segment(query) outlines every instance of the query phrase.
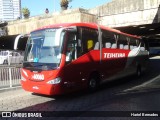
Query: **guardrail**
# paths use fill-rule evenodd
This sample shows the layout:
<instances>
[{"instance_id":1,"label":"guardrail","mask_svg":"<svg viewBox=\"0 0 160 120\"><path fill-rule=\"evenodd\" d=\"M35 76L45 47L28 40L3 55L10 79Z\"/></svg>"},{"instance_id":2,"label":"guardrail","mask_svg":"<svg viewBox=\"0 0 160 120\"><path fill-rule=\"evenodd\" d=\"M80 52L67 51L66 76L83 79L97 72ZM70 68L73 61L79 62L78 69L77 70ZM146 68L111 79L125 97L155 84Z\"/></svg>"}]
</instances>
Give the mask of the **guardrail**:
<instances>
[{"instance_id":1,"label":"guardrail","mask_svg":"<svg viewBox=\"0 0 160 120\"><path fill-rule=\"evenodd\" d=\"M11 66L0 66L0 89L8 88L17 87L15 86L20 86L20 82L21 76L20 71L21 67Z\"/></svg>"}]
</instances>

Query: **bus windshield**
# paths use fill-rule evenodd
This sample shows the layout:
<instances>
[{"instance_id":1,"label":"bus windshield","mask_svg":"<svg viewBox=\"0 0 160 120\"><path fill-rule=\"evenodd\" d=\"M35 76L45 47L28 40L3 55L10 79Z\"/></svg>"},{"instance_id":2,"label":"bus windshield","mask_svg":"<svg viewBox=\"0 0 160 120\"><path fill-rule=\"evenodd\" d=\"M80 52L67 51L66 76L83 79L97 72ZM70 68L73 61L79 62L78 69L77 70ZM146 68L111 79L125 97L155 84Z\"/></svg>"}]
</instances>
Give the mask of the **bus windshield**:
<instances>
[{"instance_id":1,"label":"bus windshield","mask_svg":"<svg viewBox=\"0 0 160 120\"><path fill-rule=\"evenodd\" d=\"M45 65L45 70L47 67L47 71L49 69L53 69L59 66L61 60L62 48L62 44L64 36L64 32L60 31L60 29L42 29L44 30L35 31L31 33L27 43L24 60L24 62L23 66L27 68L33 67L44 68Z\"/></svg>"}]
</instances>

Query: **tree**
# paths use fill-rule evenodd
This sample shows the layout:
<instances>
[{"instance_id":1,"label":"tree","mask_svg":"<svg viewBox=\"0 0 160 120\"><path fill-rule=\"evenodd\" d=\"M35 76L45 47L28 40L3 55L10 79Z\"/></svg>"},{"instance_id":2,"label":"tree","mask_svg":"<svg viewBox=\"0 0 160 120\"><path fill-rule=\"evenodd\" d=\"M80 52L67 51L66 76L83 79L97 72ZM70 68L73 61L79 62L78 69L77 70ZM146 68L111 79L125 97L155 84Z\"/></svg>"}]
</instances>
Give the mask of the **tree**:
<instances>
[{"instance_id":1,"label":"tree","mask_svg":"<svg viewBox=\"0 0 160 120\"><path fill-rule=\"evenodd\" d=\"M68 7L69 2L73 1L71 0L60 0L61 9L64 10L66 10Z\"/></svg>"},{"instance_id":2,"label":"tree","mask_svg":"<svg viewBox=\"0 0 160 120\"><path fill-rule=\"evenodd\" d=\"M25 7L26 8L22 8L22 11L24 18L29 18L30 14L30 13L29 9Z\"/></svg>"}]
</instances>

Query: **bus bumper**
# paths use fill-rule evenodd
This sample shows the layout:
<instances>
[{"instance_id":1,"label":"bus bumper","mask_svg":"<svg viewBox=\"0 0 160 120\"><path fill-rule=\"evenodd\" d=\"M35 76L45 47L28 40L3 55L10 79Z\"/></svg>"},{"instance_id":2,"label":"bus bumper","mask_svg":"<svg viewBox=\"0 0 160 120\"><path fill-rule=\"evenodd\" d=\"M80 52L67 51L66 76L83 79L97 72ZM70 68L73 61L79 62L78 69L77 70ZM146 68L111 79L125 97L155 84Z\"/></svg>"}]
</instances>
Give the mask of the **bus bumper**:
<instances>
[{"instance_id":1,"label":"bus bumper","mask_svg":"<svg viewBox=\"0 0 160 120\"><path fill-rule=\"evenodd\" d=\"M57 85L53 85L45 83L37 84L37 82L35 82L29 81L31 82L27 81L28 82L24 81L21 80L21 85L24 90L35 93L47 95L55 95L62 94L62 92L60 88L60 85L56 84Z\"/></svg>"}]
</instances>

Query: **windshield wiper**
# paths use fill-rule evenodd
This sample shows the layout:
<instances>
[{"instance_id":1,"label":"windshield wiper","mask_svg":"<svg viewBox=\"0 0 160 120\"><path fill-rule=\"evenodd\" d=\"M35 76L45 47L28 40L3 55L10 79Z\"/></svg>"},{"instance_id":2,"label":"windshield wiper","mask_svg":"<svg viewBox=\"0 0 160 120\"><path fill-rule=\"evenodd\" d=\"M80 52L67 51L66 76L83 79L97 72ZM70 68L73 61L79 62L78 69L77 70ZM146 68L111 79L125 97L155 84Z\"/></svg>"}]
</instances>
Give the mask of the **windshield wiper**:
<instances>
[{"instance_id":1,"label":"windshield wiper","mask_svg":"<svg viewBox=\"0 0 160 120\"><path fill-rule=\"evenodd\" d=\"M25 61L24 63L23 61L23 65L27 68L34 68L35 66L35 69L40 69L44 70L53 69L57 69L58 68L57 64L56 66L50 65L46 63L41 63L33 62L29 62Z\"/></svg>"},{"instance_id":2,"label":"windshield wiper","mask_svg":"<svg viewBox=\"0 0 160 120\"><path fill-rule=\"evenodd\" d=\"M56 67L50 66L46 64L40 64L33 66L36 67L42 67L42 70L54 69L58 68Z\"/></svg>"}]
</instances>

